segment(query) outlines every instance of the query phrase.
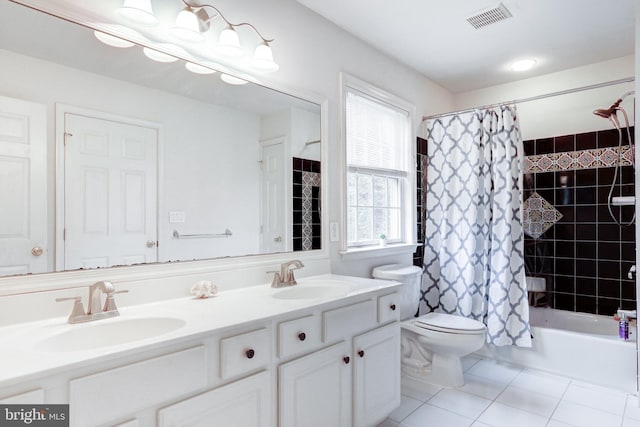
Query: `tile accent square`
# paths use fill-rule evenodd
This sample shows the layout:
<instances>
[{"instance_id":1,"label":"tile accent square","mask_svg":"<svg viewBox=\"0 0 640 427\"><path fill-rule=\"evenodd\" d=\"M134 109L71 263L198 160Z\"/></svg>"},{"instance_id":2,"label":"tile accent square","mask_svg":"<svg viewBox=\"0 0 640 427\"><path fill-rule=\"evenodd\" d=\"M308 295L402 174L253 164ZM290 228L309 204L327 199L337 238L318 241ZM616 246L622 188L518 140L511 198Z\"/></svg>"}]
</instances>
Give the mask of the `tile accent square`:
<instances>
[{"instance_id":1,"label":"tile accent square","mask_svg":"<svg viewBox=\"0 0 640 427\"><path fill-rule=\"evenodd\" d=\"M523 232L536 240L564 216L552 205L543 198L535 191L523 204Z\"/></svg>"}]
</instances>

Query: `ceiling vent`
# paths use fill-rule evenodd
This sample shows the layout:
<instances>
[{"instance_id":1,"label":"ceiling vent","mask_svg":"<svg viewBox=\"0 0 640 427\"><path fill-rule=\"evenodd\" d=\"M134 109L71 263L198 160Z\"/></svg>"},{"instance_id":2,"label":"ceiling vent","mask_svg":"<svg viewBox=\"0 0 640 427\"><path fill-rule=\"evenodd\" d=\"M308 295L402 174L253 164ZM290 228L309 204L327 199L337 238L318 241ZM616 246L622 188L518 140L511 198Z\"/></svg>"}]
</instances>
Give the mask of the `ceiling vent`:
<instances>
[{"instance_id":1,"label":"ceiling vent","mask_svg":"<svg viewBox=\"0 0 640 427\"><path fill-rule=\"evenodd\" d=\"M495 7L483 10L467 18L467 20L475 29L479 29L489 25L494 24L509 18L513 16L506 7L501 3Z\"/></svg>"}]
</instances>

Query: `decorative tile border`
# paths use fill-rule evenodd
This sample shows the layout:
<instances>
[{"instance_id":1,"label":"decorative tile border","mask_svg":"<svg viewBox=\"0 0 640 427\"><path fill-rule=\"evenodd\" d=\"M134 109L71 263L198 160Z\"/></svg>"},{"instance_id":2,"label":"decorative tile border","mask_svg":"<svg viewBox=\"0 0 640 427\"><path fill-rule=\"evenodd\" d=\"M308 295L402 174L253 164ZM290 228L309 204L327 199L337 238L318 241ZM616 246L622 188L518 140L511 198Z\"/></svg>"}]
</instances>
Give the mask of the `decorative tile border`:
<instances>
[{"instance_id":1,"label":"decorative tile border","mask_svg":"<svg viewBox=\"0 0 640 427\"><path fill-rule=\"evenodd\" d=\"M566 152L551 153L547 154L526 156L524 162L524 173L533 173L563 171L608 167L612 167L616 165L618 160L618 147L603 148ZM634 149L627 145L622 147L620 166L625 166L632 165L632 161L634 156Z\"/></svg>"},{"instance_id":2,"label":"decorative tile border","mask_svg":"<svg viewBox=\"0 0 640 427\"><path fill-rule=\"evenodd\" d=\"M313 160L298 158L294 157L292 166L293 176L293 189L294 193L293 202L293 251L303 251L316 249L320 249L321 241L320 210L320 190L321 185L320 162Z\"/></svg>"},{"instance_id":3,"label":"decorative tile border","mask_svg":"<svg viewBox=\"0 0 640 427\"><path fill-rule=\"evenodd\" d=\"M302 174L302 250L313 250L313 230L312 226L313 220L313 207L312 198L313 194L312 187L320 187L321 178L319 173L303 171Z\"/></svg>"}]
</instances>

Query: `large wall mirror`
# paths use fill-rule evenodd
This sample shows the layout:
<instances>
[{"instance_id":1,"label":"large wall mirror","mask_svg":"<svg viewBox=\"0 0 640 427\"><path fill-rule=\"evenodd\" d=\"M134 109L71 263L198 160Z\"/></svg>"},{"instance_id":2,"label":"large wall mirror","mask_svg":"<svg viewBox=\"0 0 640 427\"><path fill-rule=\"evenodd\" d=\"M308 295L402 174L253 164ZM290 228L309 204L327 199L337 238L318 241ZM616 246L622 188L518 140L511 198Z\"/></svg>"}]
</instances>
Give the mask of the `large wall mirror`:
<instances>
[{"instance_id":1,"label":"large wall mirror","mask_svg":"<svg viewBox=\"0 0 640 427\"><path fill-rule=\"evenodd\" d=\"M101 43L90 29L5 0L0 3L0 82L0 272L2 276L159 262L178 261L320 249L320 105L254 84L231 85L222 81L219 73L190 65L188 70L185 61L156 62L143 55L142 47L117 48Z\"/></svg>"}]
</instances>

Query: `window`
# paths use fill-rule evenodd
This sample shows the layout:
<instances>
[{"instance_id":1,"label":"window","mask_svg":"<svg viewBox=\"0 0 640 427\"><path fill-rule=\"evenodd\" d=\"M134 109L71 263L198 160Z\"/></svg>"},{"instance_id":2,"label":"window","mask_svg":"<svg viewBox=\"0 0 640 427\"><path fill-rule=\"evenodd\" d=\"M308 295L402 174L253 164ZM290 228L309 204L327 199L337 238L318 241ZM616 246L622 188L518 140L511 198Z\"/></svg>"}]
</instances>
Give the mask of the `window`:
<instances>
[{"instance_id":1,"label":"window","mask_svg":"<svg viewBox=\"0 0 640 427\"><path fill-rule=\"evenodd\" d=\"M380 237L384 235L388 243L403 243L412 240L409 236L413 229L410 224L412 210L406 207L412 205L410 178L411 140L411 108L406 103L365 84L354 83L352 78L348 78L344 83L344 117L346 153L346 227L347 247L378 245Z\"/></svg>"}]
</instances>

